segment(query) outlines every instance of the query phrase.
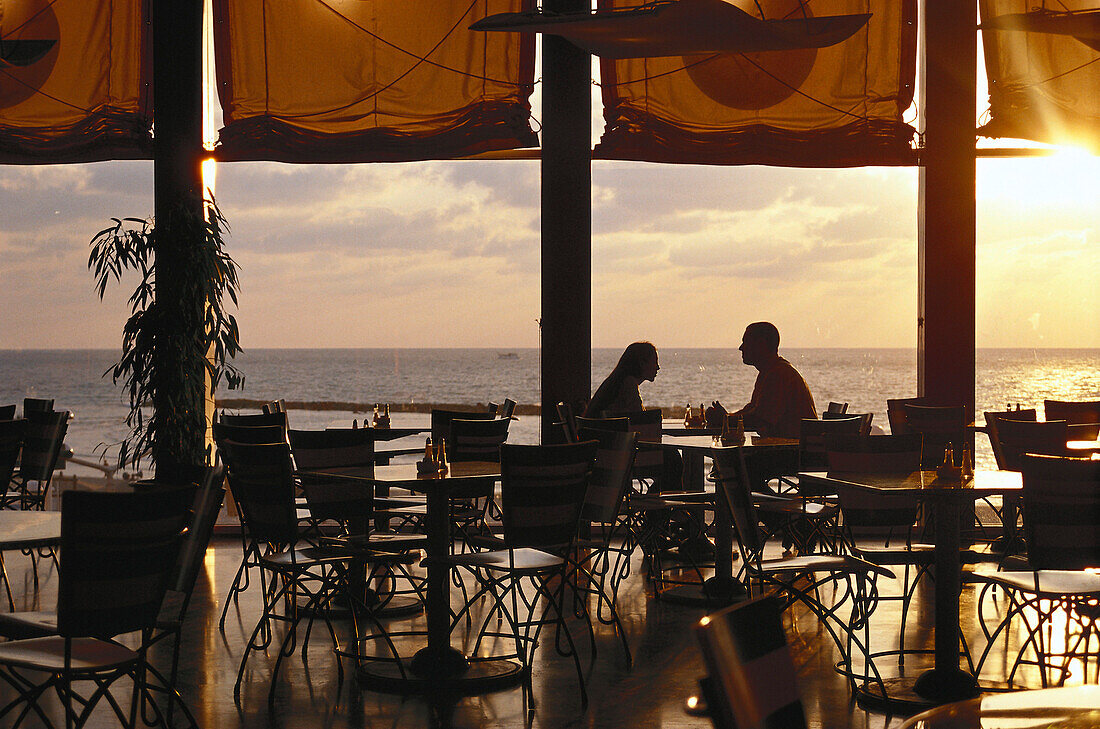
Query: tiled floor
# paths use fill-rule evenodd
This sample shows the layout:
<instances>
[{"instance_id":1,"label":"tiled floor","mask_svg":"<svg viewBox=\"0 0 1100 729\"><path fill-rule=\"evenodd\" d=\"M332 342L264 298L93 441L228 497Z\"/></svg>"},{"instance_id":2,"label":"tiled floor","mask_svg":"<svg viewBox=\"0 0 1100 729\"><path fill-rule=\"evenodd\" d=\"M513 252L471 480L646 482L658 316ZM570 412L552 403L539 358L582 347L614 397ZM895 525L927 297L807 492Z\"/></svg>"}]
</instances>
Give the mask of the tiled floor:
<instances>
[{"instance_id":1,"label":"tiled floor","mask_svg":"<svg viewBox=\"0 0 1100 729\"><path fill-rule=\"evenodd\" d=\"M238 706L232 690L246 635L259 615L258 590L252 588L230 612L224 633L217 628L223 598L240 557L240 540L225 536L216 538L198 583L185 633L179 687L202 725L211 729L277 727L291 729L385 727L392 729L435 726L476 727L522 727L528 724L519 687L475 697L389 695L363 688L349 670L342 685L338 682L334 655L322 630L312 633L307 663L297 654L287 659L278 681L274 708L269 708L266 700L273 655L252 655ZM606 626L597 630L598 658L587 662L588 708L582 708L572 663L544 644L534 667L533 679L536 707L530 726L603 728L626 727L708 727L708 720L688 716L683 709L684 699L695 690L702 666L692 629L703 610L656 601L637 568L624 584L620 598L623 618L634 657L633 666L627 665L616 636ZM902 719L862 710L852 702L846 682L831 669L836 656L831 642L814 617L797 610L788 619L788 630L810 727L896 727ZM5 557L20 609L33 609L32 586L25 555L7 553ZM927 594L919 594L909 619L908 640L911 646L930 645L931 606ZM878 647L895 643L900 606L884 602L874 616L873 643ZM967 635L978 635L976 649L983 647L974 619L976 597L972 587L965 587L961 608ZM42 567L41 605L52 607L57 581L51 566ZM101 713L88 725L97 729L116 725ZM423 628L422 616L391 625ZM911 660L906 669L915 673L920 666ZM11 691L0 686L0 696Z\"/></svg>"}]
</instances>

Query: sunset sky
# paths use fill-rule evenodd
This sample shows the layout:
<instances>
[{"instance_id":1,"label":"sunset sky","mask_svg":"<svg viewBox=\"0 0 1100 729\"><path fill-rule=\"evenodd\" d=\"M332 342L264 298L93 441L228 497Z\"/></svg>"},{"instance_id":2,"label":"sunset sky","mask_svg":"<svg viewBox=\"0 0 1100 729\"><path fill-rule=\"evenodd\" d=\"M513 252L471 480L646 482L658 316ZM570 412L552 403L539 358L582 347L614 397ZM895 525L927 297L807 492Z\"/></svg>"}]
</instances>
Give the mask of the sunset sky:
<instances>
[{"instance_id":1,"label":"sunset sky","mask_svg":"<svg viewBox=\"0 0 1100 729\"><path fill-rule=\"evenodd\" d=\"M913 347L917 338L917 172L915 168L807 169L685 166L595 161L593 165L593 346L613 348L643 337L663 347L736 347L745 323L764 318L775 322L791 347ZM539 339L540 170L538 161L456 161L397 164L295 166L270 163L219 164L215 195L231 226L227 249L241 266L240 328L244 347L538 347ZM978 160L978 346L983 347L1100 347L1100 205L1100 158L1069 151L1056 157ZM88 242L111 218L152 216L152 162L111 162L83 165L0 167L0 311L0 348L118 348L132 277L98 302L87 266ZM601 131L599 103L593 103L593 140ZM532 99L536 120L541 114L537 92Z\"/></svg>"}]
</instances>

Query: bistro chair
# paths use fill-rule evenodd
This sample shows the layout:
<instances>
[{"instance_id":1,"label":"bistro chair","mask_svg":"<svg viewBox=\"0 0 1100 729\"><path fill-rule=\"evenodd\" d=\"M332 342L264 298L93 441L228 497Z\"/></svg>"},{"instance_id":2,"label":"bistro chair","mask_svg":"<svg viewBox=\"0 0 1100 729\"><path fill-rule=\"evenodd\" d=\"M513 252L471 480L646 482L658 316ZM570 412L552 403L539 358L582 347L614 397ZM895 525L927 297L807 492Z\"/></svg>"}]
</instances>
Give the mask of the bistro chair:
<instances>
[{"instance_id":1,"label":"bistro chair","mask_svg":"<svg viewBox=\"0 0 1100 729\"><path fill-rule=\"evenodd\" d=\"M52 693L59 697L66 727L83 726L104 698L122 725L134 729L139 726L138 704L150 699L145 681L150 668L146 659L178 551L194 489L189 487L120 493L109 493L71 490L62 494L60 562L55 634L0 643L0 677L17 696L0 711L0 723L15 727L31 716L47 727L55 726L46 712L44 697ZM115 682L126 676L134 682L128 714L112 693ZM140 634L136 649L117 639L124 634ZM95 685L89 694L79 693L77 687L87 681ZM164 715L156 710L153 723L168 727Z\"/></svg>"},{"instance_id":2,"label":"bistro chair","mask_svg":"<svg viewBox=\"0 0 1100 729\"><path fill-rule=\"evenodd\" d=\"M439 409L433 408L430 413L430 436L434 444L438 445L441 440L446 440L448 455L450 457L451 444L449 440L451 435L451 421L456 419L469 420L492 420L496 418L495 414L487 412L476 412Z\"/></svg>"},{"instance_id":3,"label":"bistro chair","mask_svg":"<svg viewBox=\"0 0 1100 729\"><path fill-rule=\"evenodd\" d=\"M964 406L935 406L907 404L903 407L907 432L920 433L923 437L921 466L926 470L933 470L942 464L946 448L950 446L956 455L961 453L965 443L969 442L966 433L966 415Z\"/></svg>"},{"instance_id":4,"label":"bistro chair","mask_svg":"<svg viewBox=\"0 0 1100 729\"><path fill-rule=\"evenodd\" d=\"M447 560L452 567L475 573L480 584L452 620L456 626L482 598L490 597L492 602L480 627L471 655L483 655L482 645L487 641L506 639L514 645L514 652L505 657L518 659L524 668L523 689L529 712L534 710L531 663L543 626L553 626L558 652L572 657L577 674L582 706L587 707L588 699L578 652L565 618L565 590L570 577L570 558L578 533L578 525L598 445L594 440L575 444L553 445L501 445L502 537L505 545L503 549L454 555ZM501 621L511 632L501 633Z\"/></svg>"},{"instance_id":5,"label":"bistro chair","mask_svg":"<svg viewBox=\"0 0 1100 729\"><path fill-rule=\"evenodd\" d=\"M14 420L0 420L0 505L6 504L9 486L19 458L27 423L26 419ZM15 605L2 551L0 551L0 578L3 582L6 592L10 611L14 611ZM37 591L37 571L35 571L35 588Z\"/></svg>"},{"instance_id":6,"label":"bistro chair","mask_svg":"<svg viewBox=\"0 0 1100 729\"><path fill-rule=\"evenodd\" d=\"M259 427L266 426L280 426L284 431L288 428L287 417L285 411L238 414L233 414L220 411L215 418L215 423L231 426Z\"/></svg>"},{"instance_id":7,"label":"bistro chair","mask_svg":"<svg viewBox=\"0 0 1100 729\"><path fill-rule=\"evenodd\" d=\"M703 686L709 715L716 729L804 729L807 725L797 680L797 674L781 620L783 602L774 594L767 595L729 607L702 618L695 630L707 671Z\"/></svg>"},{"instance_id":8,"label":"bistro chair","mask_svg":"<svg viewBox=\"0 0 1100 729\"><path fill-rule=\"evenodd\" d=\"M845 402L839 402L829 401L826 409L823 413L823 415L841 415L846 414L849 408L849 403Z\"/></svg>"},{"instance_id":9,"label":"bistro chair","mask_svg":"<svg viewBox=\"0 0 1100 729\"><path fill-rule=\"evenodd\" d=\"M631 431L630 424L630 419L627 417L607 417L603 418L587 417L579 416L575 418L575 423L578 430L578 437L580 437L579 431L584 429L623 432Z\"/></svg>"},{"instance_id":10,"label":"bistro chair","mask_svg":"<svg viewBox=\"0 0 1100 729\"><path fill-rule=\"evenodd\" d=\"M11 480L12 488L6 496L5 507L12 508L43 510L53 474L59 459L71 414L67 411L40 411L32 409L29 414L25 413L26 425L18 470Z\"/></svg>"},{"instance_id":11,"label":"bistro chair","mask_svg":"<svg viewBox=\"0 0 1100 729\"><path fill-rule=\"evenodd\" d=\"M1082 428L1071 428L1077 440L1094 439L1100 434L1100 401L1086 401L1076 402L1072 401L1044 400L1044 407L1045 419L1049 421L1054 420L1064 420L1071 425L1086 426Z\"/></svg>"},{"instance_id":12,"label":"bistro chair","mask_svg":"<svg viewBox=\"0 0 1100 729\"><path fill-rule=\"evenodd\" d=\"M466 462L473 461L500 462L502 446L508 438L510 419L474 420L455 418L449 421L449 434L447 438L447 457L450 462ZM493 534L487 521L487 516L500 517L500 512L494 501L493 484L487 481L478 485L474 490L459 494L452 494L450 501L453 536L465 545L491 549L499 546L499 538Z\"/></svg>"},{"instance_id":13,"label":"bistro chair","mask_svg":"<svg viewBox=\"0 0 1100 729\"><path fill-rule=\"evenodd\" d=\"M919 500L910 495L880 494L853 486L839 485L836 491L842 515L844 545L847 552L882 567L904 567L900 596L878 596L879 601L896 600L901 602L901 609L897 656L899 666L903 666L906 654L926 654L931 651L905 651L905 630L911 601L921 577L927 575L934 561L934 544L921 541L916 531L920 508ZM873 436L831 435L825 439L828 472L833 473L911 473L920 469L922 438L919 434ZM871 655L875 658L895 653L891 651L877 651Z\"/></svg>"},{"instance_id":14,"label":"bistro chair","mask_svg":"<svg viewBox=\"0 0 1100 729\"><path fill-rule=\"evenodd\" d=\"M861 419L860 435L871 435L874 413L853 413L847 412L840 414L836 414L825 412L822 416L821 420L844 419L850 417L857 417Z\"/></svg>"},{"instance_id":15,"label":"bistro chair","mask_svg":"<svg viewBox=\"0 0 1100 729\"><path fill-rule=\"evenodd\" d=\"M905 410L905 405L929 405L930 403L926 397L912 397L910 398L896 398L887 400L887 409L888 421L890 428L890 433L894 435L906 434L912 432L908 426L907 417Z\"/></svg>"},{"instance_id":16,"label":"bistro chair","mask_svg":"<svg viewBox=\"0 0 1100 729\"><path fill-rule=\"evenodd\" d=\"M42 398L29 398L24 398L23 405L23 415L25 419L30 413L45 413L54 411L54 399L50 398L46 399Z\"/></svg>"},{"instance_id":17,"label":"bistro chair","mask_svg":"<svg viewBox=\"0 0 1100 729\"><path fill-rule=\"evenodd\" d=\"M0 421L15 419L16 409L16 404L10 404L8 405L0 406Z\"/></svg>"},{"instance_id":18,"label":"bistro chair","mask_svg":"<svg viewBox=\"0 0 1100 729\"><path fill-rule=\"evenodd\" d=\"M264 603L261 615L247 641L234 686L234 699L239 702L241 686L250 655L255 651L265 651L273 642L273 624L280 623L285 626L285 635L279 644L268 692L268 703L273 706L279 670L284 659L295 651L297 629L303 621L308 627L301 646L304 658L314 618L321 618L336 653L342 650L329 616L332 598L345 587L348 565L358 556L349 550L312 544L301 539L294 497L296 486L289 445L285 443L249 444L226 441L220 445L226 457L229 486L240 511L252 553L257 555ZM337 660L339 681L343 678L342 664Z\"/></svg>"},{"instance_id":19,"label":"bistro chair","mask_svg":"<svg viewBox=\"0 0 1100 729\"><path fill-rule=\"evenodd\" d=\"M1016 410L1008 409L1004 411L985 411L984 415L986 426L985 431L989 439L990 444L998 469L1005 470L1004 457L1000 449L1000 444L996 430L997 421L1004 419L1019 421L1037 422L1037 413L1035 409Z\"/></svg>"},{"instance_id":20,"label":"bistro chair","mask_svg":"<svg viewBox=\"0 0 1100 729\"><path fill-rule=\"evenodd\" d=\"M862 416L854 415L850 417L836 417L825 419L810 418L801 420L799 444L799 471L812 471L823 470L827 465L825 453L825 440L827 435L860 435L863 428ZM807 495L804 490L800 488L800 494Z\"/></svg>"},{"instance_id":21,"label":"bistro chair","mask_svg":"<svg viewBox=\"0 0 1100 729\"><path fill-rule=\"evenodd\" d=\"M636 450L636 434L632 432L582 428L579 434L584 441L595 440L598 445L580 516L580 534L574 553L574 584L581 590L595 595L597 602L595 614L601 623L613 626L620 637L629 664L631 653L617 607L618 590L622 582L630 573L630 559L635 546L629 516L625 508Z\"/></svg>"},{"instance_id":22,"label":"bistro chair","mask_svg":"<svg viewBox=\"0 0 1100 729\"><path fill-rule=\"evenodd\" d=\"M984 588L977 607L988 643L979 661L979 668L986 663L1000 633L1006 633L1006 648L1010 628L1018 625L1023 636L1011 666L1007 670L1007 682L1012 685L1021 666L1036 666L1043 688L1053 683L1061 686L1073 673L1073 664L1080 661L1088 677L1088 662L1098 663L1096 641L1100 640L1096 622L1100 615L1100 536L1100 460L1028 454L1022 457L1024 534L1027 544L1027 562L1023 570L975 571L974 580L1002 588L1008 596L1008 607L992 632L988 628L983 603L988 591Z\"/></svg>"},{"instance_id":23,"label":"bistro chair","mask_svg":"<svg viewBox=\"0 0 1100 729\"><path fill-rule=\"evenodd\" d=\"M877 602L876 577L895 578L890 570L853 555L836 553L821 553L775 558L764 556L769 534L762 526L753 499L750 484L770 469L774 454L763 448L725 448L712 451L719 487L726 498L732 514L742 560L741 576L751 598L775 590L782 611L798 602L816 615L836 645L841 657L835 669L847 677L851 688L855 690L857 680L876 683L885 696L886 690L867 648L869 618ZM856 650L864 659L864 670L857 673L852 658ZM825 587L832 590L832 602L823 602L820 596ZM850 605L847 616L840 614L845 602Z\"/></svg>"}]
</instances>

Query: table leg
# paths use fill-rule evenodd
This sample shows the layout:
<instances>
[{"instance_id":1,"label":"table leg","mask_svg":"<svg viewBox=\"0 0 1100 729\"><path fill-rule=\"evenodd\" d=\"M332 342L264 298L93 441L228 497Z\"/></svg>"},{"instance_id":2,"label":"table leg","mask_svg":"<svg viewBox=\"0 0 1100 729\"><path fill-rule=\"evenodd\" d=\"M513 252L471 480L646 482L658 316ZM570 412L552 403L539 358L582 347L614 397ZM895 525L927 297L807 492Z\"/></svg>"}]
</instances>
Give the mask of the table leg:
<instances>
[{"instance_id":1,"label":"table leg","mask_svg":"<svg viewBox=\"0 0 1100 729\"><path fill-rule=\"evenodd\" d=\"M979 693L977 680L972 674L959 668L959 600L961 589L960 532L960 501L946 496L935 500L935 580L934 585L935 667L918 677L913 690L920 696L936 702L945 703L976 697Z\"/></svg>"}]
</instances>

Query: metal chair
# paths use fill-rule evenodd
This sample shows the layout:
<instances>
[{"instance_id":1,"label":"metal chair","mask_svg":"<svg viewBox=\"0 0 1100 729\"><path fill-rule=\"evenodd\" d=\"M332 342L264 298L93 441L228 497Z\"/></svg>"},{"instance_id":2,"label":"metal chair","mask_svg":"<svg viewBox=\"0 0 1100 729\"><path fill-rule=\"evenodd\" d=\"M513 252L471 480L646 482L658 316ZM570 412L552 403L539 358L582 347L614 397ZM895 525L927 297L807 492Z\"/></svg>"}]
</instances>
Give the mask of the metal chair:
<instances>
[{"instance_id":1,"label":"metal chair","mask_svg":"<svg viewBox=\"0 0 1100 729\"><path fill-rule=\"evenodd\" d=\"M66 727L83 726L101 700L105 700L123 726L137 729L139 702L150 698L145 680L148 671L147 654L177 555L193 491L189 487L127 493L68 491L62 495L62 530L55 634L0 643L0 677L18 695L0 711L0 721L15 727L32 715L45 726L54 727L42 699L50 691L59 697ZM134 681L128 714L111 693L114 683L125 676ZM140 633L136 649L115 639L118 635ZM89 695L79 694L73 682L93 682L94 688ZM164 713L153 711L154 724L168 726Z\"/></svg>"},{"instance_id":2,"label":"metal chair","mask_svg":"<svg viewBox=\"0 0 1100 729\"><path fill-rule=\"evenodd\" d=\"M452 567L469 571L478 576L479 586L454 617L454 626L466 618L473 606L486 597L492 598L471 654L481 655L485 640L508 639L514 646L514 652L505 657L516 657L524 667L524 696L530 711L534 708L530 664L543 626L554 625L559 652L572 657L578 678L582 704L587 707L587 694L577 648L564 618L565 587L569 581L569 558L578 534L579 520L597 448L596 441L559 445L502 445L501 450L501 488L504 549L452 555L447 561ZM502 619L510 631L504 634L498 626Z\"/></svg>"},{"instance_id":3,"label":"metal chair","mask_svg":"<svg viewBox=\"0 0 1100 729\"><path fill-rule=\"evenodd\" d=\"M6 496L6 506L13 508L42 510L45 506L46 497L60 455L71 414L67 411L38 411L33 410L25 415L26 425L19 466L11 482L12 488Z\"/></svg>"},{"instance_id":4,"label":"metal chair","mask_svg":"<svg viewBox=\"0 0 1100 729\"><path fill-rule=\"evenodd\" d=\"M782 601L773 594L769 594L722 610L702 618L695 630L707 670L707 678L702 682L709 715L716 729L767 729L773 727L788 729L804 729L807 725L796 677L797 675L781 620Z\"/></svg>"},{"instance_id":5,"label":"metal chair","mask_svg":"<svg viewBox=\"0 0 1100 729\"><path fill-rule=\"evenodd\" d=\"M1077 439L1087 439L1096 438L1100 431L1100 401L1072 401L1044 400L1044 407L1045 418L1047 421L1064 420L1072 426L1085 426L1071 429Z\"/></svg>"},{"instance_id":6,"label":"metal chair","mask_svg":"<svg viewBox=\"0 0 1100 729\"><path fill-rule=\"evenodd\" d=\"M1022 457L1024 531L1027 544L1027 563L1024 570L975 571L974 580L1004 589L1008 597L1008 608L993 630L988 629L982 604L988 591L983 589L979 602L979 614L988 643L977 665L983 666L1001 633L1018 624L1025 636L1008 671L1007 680L1011 685L1022 665L1036 666L1043 686L1063 683L1072 675L1074 662L1082 663L1087 677L1089 661L1099 662L1096 644L1100 639L1096 621L1100 616L1100 576L1095 569L1100 563L1100 460L1028 454Z\"/></svg>"}]
</instances>

